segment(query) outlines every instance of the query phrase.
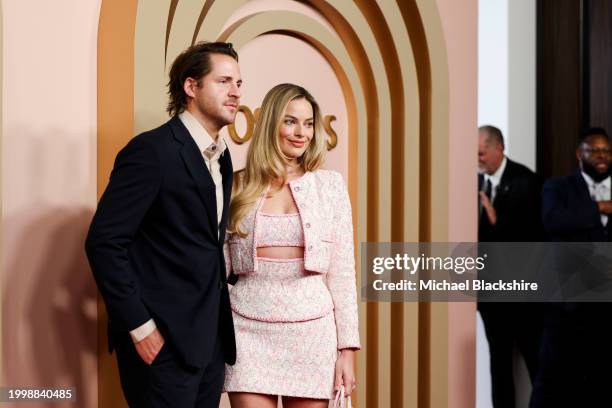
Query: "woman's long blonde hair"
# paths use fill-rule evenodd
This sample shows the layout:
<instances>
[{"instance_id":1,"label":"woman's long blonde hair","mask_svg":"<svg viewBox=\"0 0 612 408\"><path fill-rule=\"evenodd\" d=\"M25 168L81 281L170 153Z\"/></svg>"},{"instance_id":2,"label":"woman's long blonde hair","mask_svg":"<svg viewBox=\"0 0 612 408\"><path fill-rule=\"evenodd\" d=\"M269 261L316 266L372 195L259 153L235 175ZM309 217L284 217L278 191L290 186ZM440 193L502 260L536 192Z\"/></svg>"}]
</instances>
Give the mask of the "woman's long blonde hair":
<instances>
[{"instance_id":1,"label":"woman's long blonde hair","mask_svg":"<svg viewBox=\"0 0 612 408\"><path fill-rule=\"evenodd\" d=\"M323 132L322 119L319 106L313 97L305 88L292 84L281 84L272 88L266 95L263 100L259 117L254 129L253 137L247 153L246 166L242 175L236 178L230 206L230 218L227 231L243 236L247 234L241 229L241 222L258 199L275 180L282 180L282 186L286 181L287 176L285 166L288 158L282 153L279 142L279 129L287 107L292 100L305 99L311 104L313 110L314 126L314 135L307 149L297 161L304 171L313 171L319 168L322 164L326 150L326 140Z\"/></svg>"}]
</instances>

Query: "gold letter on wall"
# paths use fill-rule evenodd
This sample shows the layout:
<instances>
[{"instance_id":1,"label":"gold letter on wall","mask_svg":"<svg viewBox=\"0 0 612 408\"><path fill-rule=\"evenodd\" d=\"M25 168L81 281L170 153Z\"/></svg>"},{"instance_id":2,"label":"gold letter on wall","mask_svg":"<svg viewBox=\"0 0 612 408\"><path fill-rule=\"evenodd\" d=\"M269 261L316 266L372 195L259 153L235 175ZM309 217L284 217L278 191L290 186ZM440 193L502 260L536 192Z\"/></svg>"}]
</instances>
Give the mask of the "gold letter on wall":
<instances>
[{"instance_id":1,"label":"gold letter on wall","mask_svg":"<svg viewBox=\"0 0 612 408\"><path fill-rule=\"evenodd\" d=\"M252 137L255 121L254 115L248 107L244 105L240 105L237 112L242 112L245 117L247 127L246 132L244 136L239 136L236 130L234 122L228 125L228 131L230 136L234 142L238 144L242 144L248 141Z\"/></svg>"},{"instance_id":2,"label":"gold letter on wall","mask_svg":"<svg viewBox=\"0 0 612 408\"><path fill-rule=\"evenodd\" d=\"M323 119L323 125L326 132L329 136L329 140L327 142L327 147L328 151L331 150L337 146L337 136L336 132L332 129L331 124L331 122L336 120L336 116L332 115L326 115Z\"/></svg>"},{"instance_id":3,"label":"gold letter on wall","mask_svg":"<svg viewBox=\"0 0 612 408\"><path fill-rule=\"evenodd\" d=\"M254 126L259 117L260 107L256 108L254 115L251 111L250 108L244 105L240 105L237 112L242 112L245 117L247 129L245 135L243 136L238 135L234 123L228 125L228 131L231 138L234 142L240 145L247 142L253 135ZM331 126L331 122L336 120L336 116L332 115L327 115L323 117L323 127L329 138L327 141L327 151L331 150L337 146L337 135Z\"/></svg>"}]
</instances>

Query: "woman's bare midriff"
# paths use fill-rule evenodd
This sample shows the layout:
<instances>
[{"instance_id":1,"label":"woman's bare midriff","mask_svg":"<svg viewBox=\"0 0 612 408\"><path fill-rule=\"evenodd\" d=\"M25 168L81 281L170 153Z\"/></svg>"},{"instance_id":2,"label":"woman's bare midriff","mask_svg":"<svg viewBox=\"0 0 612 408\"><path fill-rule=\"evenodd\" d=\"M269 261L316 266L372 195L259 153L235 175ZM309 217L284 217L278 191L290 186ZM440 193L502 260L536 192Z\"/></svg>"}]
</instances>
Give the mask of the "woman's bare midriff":
<instances>
[{"instance_id":1,"label":"woman's bare midriff","mask_svg":"<svg viewBox=\"0 0 612 408\"><path fill-rule=\"evenodd\" d=\"M274 247L261 247L257 248L257 256L261 258L280 259L290 259L303 258L304 254L304 247L280 247L276 246Z\"/></svg>"}]
</instances>

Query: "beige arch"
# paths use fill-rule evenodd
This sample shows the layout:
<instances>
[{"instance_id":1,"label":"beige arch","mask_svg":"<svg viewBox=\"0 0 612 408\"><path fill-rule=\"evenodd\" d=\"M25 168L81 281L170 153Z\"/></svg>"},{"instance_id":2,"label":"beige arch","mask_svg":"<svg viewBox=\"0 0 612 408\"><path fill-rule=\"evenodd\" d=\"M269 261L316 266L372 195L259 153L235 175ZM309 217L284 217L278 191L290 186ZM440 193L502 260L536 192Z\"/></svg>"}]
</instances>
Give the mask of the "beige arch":
<instances>
[{"instance_id":1,"label":"beige arch","mask_svg":"<svg viewBox=\"0 0 612 408\"><path fill-rule=\"evenodd\" d=\"M362 239L366 241L391 241L391 208L389 204L392 200L391 181L391 132L392 126L390 92L383 58L373 32L366 18L356 3L339 0L325 2L319 1L312 2L322 10L331 6L338 15L334 18L341 18L350 22L350 27L361 46L372 71L374 91L376 95L378 108L378 120L376 132L368 135L367 149L360 149L360 162L368 162L367 157L375 154L374 168L363 169L358 178L368 186L360 191L360 196L366 204L366 210L360 219L367 228ZM391 312L391 304L387 303L368 304L362 315L362 321L366 321L364 343L367 353L360 353L360 367L365 367L363 379L367 385L358 390L359 401L366 401L366 406L391 406L392 393L389 385L392 381L391 364L391 354L383 351L391 348Z\"/></svg>"},{"instance_id":2,"label":"beige arch","mask_svg":"<svg viewBox=\"0 0 612 408\"><path fill-rule=\"evenodd\" d=\"M187 45L192 43L195 28L204 8L216 4L208 0L203 4L201 0L173 0L169 2L147 1L139 1L136 23L136 30L134 50L135 60L134 105L134 129L136 134L149 129L154 125L162 123L169 118L165 110L167 100L166 86L168 70L176 57ZM231 2L219 2L225 5L225 9L233 10ZM211 40L217 37L205 38Z\"/></svg>"},{"instance_id":3,"label":"beige arch","mask_svg":"<svg viewBox=\"0 0 612 408\"><path fill-rule=\"evenodd\" d=\"M136 28L134 42L134 133L138 134L166 121L168 116L164 109L167 102L166 85L167 79L166 66L164 58L165 52L165 30L160 28L166 27L169 10L167 2L151 1L139 1L136 19Z\"/></svg>"},{"instance_id":4,"label":"beige arch","mask_svg":"<svg viewBox=\"0 0 612 408\"><path fill-rule=\"evenodd\" d=\"M368 326L372 322L374 326L373 331L368 328L368 342L371 338L374 342L368 353L368 375L371 371L374 378L379 378L379 386L373 387L370 381L367 385L369 392L367 397L368 405L376 404L380 405L389 404L389 396L393 395L391 402L397 406L401 406L405 403L410 404L414 399L416 388L414 384L403 396L401 392L407 383L407 379L402 379L402 374L407 365L410 369L412 379L417 378L416 363L409 367L408 353L404 353L404 362L398 365L403 368L401 373L391 375L390 366L397 368L397 355L392 358L388 348L383 346L390 343L391 349L405 349L402 338L396 341L395 337L391 339L385 333L393 333L403 335L407 338L412 350L416 348L417 339L413 331L406 330L411 320L413 328L416 314L415 305L406 306L399 304L390 305L386 304L368 304ZM356 1L373 29L380 28L379 23L381 19L371 2ZM418 226L417 203L415 209L411 214L414 222L413 227ZM412 122L417 122L412 129L419 128L418 116L414 115ZM327 8L324 2L315 2L323 9ZM410 58L407 62L414 68L414 60ZM385 46L378 37L378 44L381 48ZM419 184L415 182L412 186L413 192ZM415 196L409 197L408 202L414 202ZM406 44L398 44L397 48L401 49ZM419 132L416 132L413 137L418 139ZM409 144L405 143L404 149L408 149ZM406 308L412 313L403 313ZM404 214L393 213L393 217ZM403 217L405 223L410 217ZM406 89L408 81L402 86ZM404 133L411 128L405 127ZM405 199L407 189L403 192ZM404 117L408 122L410 117ZM391 387L394 381L400 379ZM412 80L413 85L418 81ZM382 35L379 29L378 36ZM419 175L416 171L413 176ZM390 55L387 50L385 55ZM413 106L417 104L413 100ZM390 69L387 65L385 68Z\"/></svg>"},{"instance_id":5,"label":"beige arch","mask_svg":"<svg viewBox=\"0 0 612 408\"><path fill-rule=\"evenodd\" d=\"M421 199L425 207L418 212L427 223L420 231L421 240L448 241L448 173L449 141L448 137L449 103L448 63L443 29L436 3L425 0L409 0L404 2L398 2L405 25L411 33L411 39L424 38L416 43L415 54L419 56L420 62L426 62L428 67L417 66L420 88L421 108L426 109L421 116L424 127L420 131L421 142L426 144L420 147L421 157ZM424 370L419 369L419 405L438 407L446 407L451 399L449 393L449 376L457 375L449 372L449 345L451 341L448 330L449 318L449 305L442 303L425 303L419 306L419 359L429 360ZM436 163L432 163L432 154L436 151ZM455 395L454 401L459 400L459 396Z\"/></svg>"},{"instance_id":6,"label":"beige arch","mask_svg":"<svg viewBox=\"0 0 612 408\"><path fill-rule=\"evenodd\" d=\"M448 141L449 129L449 88L448 61L442 25L436 5L428 0L415 0L423 20L428 46L428 50L431 62L431 75L432 117L431 130L432 150L440 153L440 161L432 169L432 202L437 204L432 207L432 241L443 241L448 239L448 171L449 145Z\"/></svg>"},{"instance_id":7,"label":"beige arch","mask_svg":"<svg viewBox=\"0 0 612 408\"><path fill-rule=\"evenodd\" d=\"M393 132L394 157L398 155L397 150L401 150L401 155L392 170L391 186L394 198L392 215L395 218L401 210L400 220L392 222L392 241L414 242L419 240L419 202L418 198L420 177L419 170L419 128L421 124L419 120L419 89L416 71L416 63L407 28L402 20L400 11L396 2L374 2L357 1L373 30L380 48L384 50L386 69L390 70L390 87L393 100L393 115L394 127L400 127L400 135ZM390 304L390 311L379 308L376 312L379 316L388 313L388 319L379 319L380 333L388 330L390 345L388 351L383 348L378 352L387 352L391 361L389 367L384 367L391 375L389 386L392 404L396 406L416 406L418 391L418 332L413 329L418 321L418 303L398 303ZM392 91L401 92L402 104L396 104ZM402 87L394 90L393 86Z\"/></svg>"},{"instance_id":8,"label":"beige arch","mask_svg":"<svg viewBox=\"0 0 612 408\"><path fill-rule=\"evenodd\" d=\"M236 10L248 2L248 0L232 0L230 5L222 0L220 1L215 1L210 8L207 13L201 28L197 35L198 40L209 38L218 38L221 34L222 28Z\"/></svg>"},{"instance_id":9,"label":"beige arch","mask_svg":"<svg viewBox=\"0 0 612 408\"><path fill-rule=\"evenodd\" d=\"M378 178L379 187L378 194L378 209L384 209L390 201L391 196L390 187L391 170L389 158L391 154L391 104L387 76L384 67L384 61L375 38L367 21L355 2L339 0L331 0L326 2L331 6L347 20L350 21L351 26L359 41L362 45L373 72L379 108L378 141L379 139L378 158L379 163ZM379 215L379 222L377 234L378 241L390 241L390 226L391 222L390 211L382 211ZM365 171L359 178L364 181L367 177Z\"/></svg>"},{"instance_id":10,"label":"beige arch","mask_svg":"<svg viewBox=\"0 0 612 408\"><path fill-rule=\"evenodd\" d=\"M210 32L216 32L218 33L222 25L223 25L227 18L217 18L224 15L227 16L231 15L232 9L241 4L245 4L245 1L240 1L230 2L233 4L228 4L228 2L220 2L214 2L210 8L209 7L208 13L205 17L205 21L202 27L203 27L202 32L210 30ZM448 114L440 116L437 111L439 111L437 103L432 103L432 118L436 118L436 120L432 120L432 129L431 134L436 135L441 135L445 138L448 131L438 131L434 130L435 126L440 124L440 120L446 123L446 128L448 128L447 117L448 119ZM187 1L183 0L177 4L177 16L184 15L192 16L190 13L181 14L181 10L198 10L198 13L193 14L199 16L199 14L202 10L202 4L200 1L197 5L192 1ZM182 37L186 37L190 41L193 37L193 33L189 33L189 30L174 30L174 27L173 27L170 34L169 43L176 39L178 34ZM447 78L441 78L446 80L445 85L439 87L434 94L439 96L442 92L442 96L440 100L448 99L448 94L444 95L444 92L447 92L448 85L447 84ZM428 48L436 48L435 52L441 50L444 54L444 43L441 29L441 25L437 25L440 30L438 30L439 37L438 37L441 41L442 47L438 48L434 47L429 43ZM439 66L436 62L432 62L432 67L442 67L440 69L442 77L444 77L444 73L447 68L445 64ZM406 157L408 157L411 152L413 155L416 149L409 149L408 146L416 146L411 141L406 143L407 148ZM427 17L423 17L426 22L424 25L428 28L428 41L431 41L430 37L432 29L429 26L429 21L427 21L431 16ZM438 17L435 5L427 4L425 5L429 7L429 11L433 10L434 17ZM413 96L417 93L410 93L407 84L410 82L405 82L404 89L405 95L411 95ZM414 196L410 196L405 199L404 203L410 203L414 202ZM433 217L432 215L434 225L435 227L435 219L440 219L444 220L445 214L442 214L443 217ZM164 19L167 19L168 10L163 10L162 14ZM442 193L446 192L446 187L442 181L438 184L443 187ZM432 186L432 196L434 196L438 190L437 190L435 186ZM382 8L383 6L389 6L389 2L379 2ZM360 211L360 217L365 218L366 211ZM359 224L364 226L367 225L364 218ZM417 121L410 122L408 119L406 122L406 127L408 127L409 123L413 124ZM447 200L431 200L434 202L447 202ZM439 84L443 82L436 80L431 81L435 84ZM407 228L414 228L415 224L411 223ZM169 55L172 51L172 47L169 45ZM408 175L417 174L412 172L405 173ZM182 48L186 42L180 42ZM432 213L437 210L435 208L431 208ZM402 50L402 47L397 46L397 50ZM406 105L408 105L409 98L406 98ZM181 21L180 18L175 17L176 21ZM169 56L167 59L171 61L173 57ZM147 2L141 2L140 7L144 6L142 5ZM404 217L405 222L410 217ZM163 100L165 100L165 94L162 93L163 97ZM406 128L406 133L411 134L408 130ZM435 142L432 137L432 146ZM443 213L448 213L447 211L443 209ZM140 34L140 28L136 31ZM366 200L360 200L358 201L366 202ZM157 104L158 107L164 105ZM412 212L407 212L407 214L412 214ZM360 177L361 181L365 178ZM412 67L413 67L413 64L408 64ZM336 7L337 6L341 5L336 3ZM136 79L140 76L137 74ZM422 4L418 6L422 8ZM397 44L401 44L399 40ZM210 39L214 38L214 36L209 38ZM443 221L442 225L446 224ZM436 32L434 29L433 31L435 34ZM434 73L431 75L435 77ZM211 3L208 0L207 3ZM448 146L447 142L445 146ZM435 181L438 178L434 178ZM434 59L432 56L432 61ZM361 160L363 162L367 161ZM402 67L404 66L402 63ZM163 85L161 88L163 89ZM417 203L418 206L418 200ZM432 233L433 236L433 230Z\"/></svg>"},{"instance_id":11,"label":"beige arch","mask_svg":"<svg viewBox=\"0 0 612 408\"><path fill-rule=\"evenodd\" d=\"M203 7L207 7L210 1L203 2L202 0L180 0L176 6L172 23L170 27L166 57L167 67L172 63L178 54L186 48L186 46L192 43L193 35L202 11ZM236 8L235 1L221 1L229 8ZM210 41L214 38L205 38Z\"/></svg>"},{"instance_id":12,"label":"beige arch","mask_svg":"<svg viewBox=\"0 0 612 408\"><path fill-rule=\"evenodd\" d=\"M390 159L392 172L389 180L391 195L389 212L393 220L391 227L391 242L418 241L418 235L410 236L405 229L408 224L416 232L419 227L418 211L419 201L414 194L410 200L405 199L406 191L418 191L419 165L418 154L414 162L406 160L406 150L418 148L418 129L420 125L418 117L418 92L407 93L411 79L416 86L416 76L405 78L400 69L408 67L414 72L414 58L409 47L407 58L401 59L397 52L406 48L404 44L411 44L408 40L403 43L394 41L393 32L400 27L395 27L387 21L380 5L373 2L358 0L356 3L370 25L378 46L385 57L385 69L388 74L390 97L393 103L390 143L393 148ZM374 320L377 333L369 333L370 337L377 334L375 354L369 353L371 359L369 363L377 368L374 377L380 378L378 387L368 386L368 402L398 406L416 405L418 390L417 382L418 374L418 362L417 334L407 322L418 322L417 305L399 303L368 305L368 318ZM410 107L410 98L417 101L414 105L417 109L411 114L402 111ZM411 173L405 169L411 164L415 171ZM416 131L410 134L410 123ZM387 7L393 4L387 1Z\"/></svg>"},{"instance_id":13,"label":"beige arch","mask_svg":"<svg viewBox=\"0 0 612 408\"><path fill-rule=\"evenodd\" d=\"M391 33L400 64L400 70L403 82L403 90L404 99L403 116L407 119L404 128L405 146L404 153L405 161L404 172L407 187L404 192L404 202L407 208L407 214L404 218L404 234L406 240L418 240L418 201L413 199L418 196L419 172L419 149L419 124L418 120L407 120L413 118L418 118L420 110L418 91L418 84L414 53L410 41L409 33L402 19L397 3L383 1L378 4Z\"/></svg>"},{"instance_id":14,"label":"beige arch","mask_svg":"<svg viewBox=\"0 0 612 408\"><path fill-rule=\"evenodd\" d=\"M401 12L396 2L378 2L381 11L389 27L398 56L399 61L411 61L411 63L400 63L400 70L403 80L404 106L404 136L405 140L404 151L404 165L403 169L405 186L403 193L403 202L406 209L403 221L404 241L415 242L419 240L419 209L420 201L413 198L418 197L420 177L419 172L419 130L421 123L417 120L410 120L410 118L419 118L420 112L418 84L414 51L411 45L409 32L401 16ZM392 325L400 324L404 334L402 339L404 347L401 364L404 368L401 380L396 386L401 387L404 391L402 397L404 405L416 407L418 391L418 333L410 329L418 319L418 304L412 303L402 303L391 307L402 308L398 321L392 317Z\"/></svg>"}]
</instances>

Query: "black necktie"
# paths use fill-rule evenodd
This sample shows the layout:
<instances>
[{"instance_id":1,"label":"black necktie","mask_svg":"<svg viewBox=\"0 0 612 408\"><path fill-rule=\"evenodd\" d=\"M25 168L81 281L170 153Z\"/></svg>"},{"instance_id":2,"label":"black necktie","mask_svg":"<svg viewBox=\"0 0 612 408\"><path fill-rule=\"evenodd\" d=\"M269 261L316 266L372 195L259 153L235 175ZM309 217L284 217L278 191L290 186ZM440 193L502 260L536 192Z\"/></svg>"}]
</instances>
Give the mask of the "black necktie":
<instances>
[{"instance_id":1,"label":"black necktie","mask_svg":"<svg viewBox=\"0 0 612 408\"><path fill-rule=\"evenodd\" d=\"M487 232L490 227L490 225L486 211L482 205L479 200L480 207L479 228L479 240L484 241L488 241L488 232ZM488 198L491 200L492 188L492 183L488 177L484 177L484 183L483 190Z\"/></svg>"},{"instance_id":2,"label":"black necktie","mask_svg":"<svg viewBox=\"0 0 612 408\"><path fill-rule=\"evenodd\" d=\"M487 197L491 200L492 194L492 184L490 180L490 179L485 177L485 186L484 190Z\"/></svg>"}]
</instances>

